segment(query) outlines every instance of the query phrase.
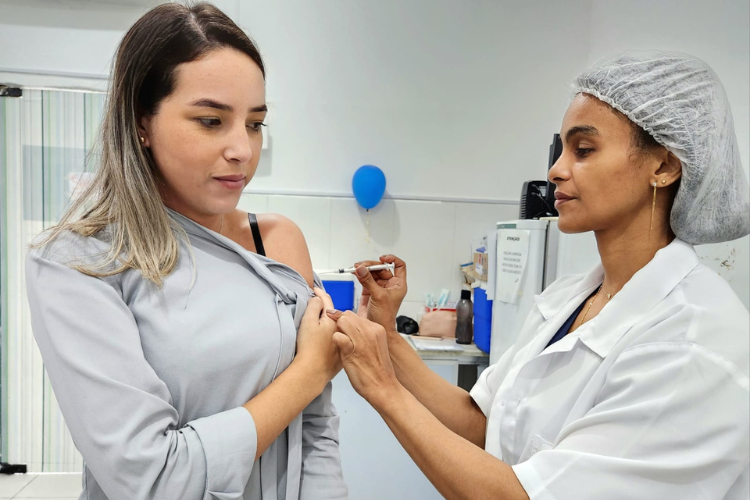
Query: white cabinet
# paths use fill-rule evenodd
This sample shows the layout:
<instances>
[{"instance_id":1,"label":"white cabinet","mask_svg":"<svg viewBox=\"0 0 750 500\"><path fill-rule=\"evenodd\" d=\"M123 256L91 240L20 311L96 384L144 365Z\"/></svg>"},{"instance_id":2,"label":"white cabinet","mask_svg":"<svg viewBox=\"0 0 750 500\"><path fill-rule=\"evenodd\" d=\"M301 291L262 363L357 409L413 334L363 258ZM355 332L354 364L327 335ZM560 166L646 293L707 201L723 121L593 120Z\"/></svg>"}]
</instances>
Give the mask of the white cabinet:
<instances>
[{"instance_id":1,"label":"white cabinet","mask_svg":"<svg viewBox=\"0 0 750 500\"><path fill-rule=\"evenodd\" d=\"M333 381L333 401L340 414L340 449L344 478L349 488L349 500L412 500L439 500L443 498L431 484L400 445L380 416L370 405L355 392L343 370ZM431 368L446 379L455 384L458 370L456 362L436 361L427 363Z\"/></svg>"}]
</instances>

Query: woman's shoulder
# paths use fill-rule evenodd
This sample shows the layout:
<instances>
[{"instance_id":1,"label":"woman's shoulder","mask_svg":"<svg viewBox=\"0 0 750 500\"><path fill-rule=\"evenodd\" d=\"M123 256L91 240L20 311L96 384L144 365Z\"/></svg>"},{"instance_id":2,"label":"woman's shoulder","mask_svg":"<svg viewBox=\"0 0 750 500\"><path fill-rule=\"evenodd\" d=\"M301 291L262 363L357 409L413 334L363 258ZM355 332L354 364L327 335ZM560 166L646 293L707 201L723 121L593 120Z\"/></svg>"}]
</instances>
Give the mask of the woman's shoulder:
<instances>
[{"instance_id":1,"label":"woman's shoulder","mask_svg":"<svg viewBox=\"0 0 750 500\"><path fill-rule=\"evenodd\" d=\"M104 230L94 235L85 236L70 230L62 230L56 233L51 229L41 233L32 240L29 256L66 265L89 264L104 254L108 253L111 247L108 236L108 231Z\"/></svg>"},{"instance_id":2,"label":"woman's shoulder","mask_svg":"<svg viewBox=\"0 0 750 500\"><path fill-rule=\"evenodd\" d=\"M700 302L714 298L731 303L733 305L741 305L741 301L738 296L732 288L729 282L712 269L702 263L698 263L688 274L682 281L679 286L686 294L686 299L695 302Z\"/></svg>"},{"instance_id":3,"label":"woman's shoulder","mask_svg":"<svg viewBox=\"0 0 750 500\"><path fill-rule=\"evenodd\" d=\"M750 313L737 294L728 282L705 264L700 263L681 280L667 299L670 304L694 311L697 321L706 328L712 330L721 325L731 330L743 329L747 333L746 327L750 324Z\"/></svg>"},{"instance_id":4,"label":"woman's shoulder","mask_svg":"<svg viewBox=\"0 0 750 500\"><path fill-rule=\"evenodd\" d=\"M721 335L717 333L707 333L719 328L745 337L750 329L750 313L737 294L727 281L707 266L701 263L696 266L677 287L679 300L684 303L684 306L696 310L700 319L701 331L705 330L707 335Z\"/></svg>"},{"instance_id":5,"label":"woman's shoulder","mask_svg":"<svg viewBox=\"0 0 750 500\"><path fill-rule=\"evenodd\" d=\"M727 361L746 377L750 372L750 353L747 341L747 335L750 330L750 313L728 283L719 275L703 264L697 264L660 303L655 305L644 317L641 324L648 327L638 335L637 340L632 347L645 348L652 346L666 352L672 350L681 351L687 346L694 346L716 358Z\"/></svg>"},{"instance_id":6,"label":"woman's shoulder","mask_svg":"<svg viewBox=\"0 0 750 500\"><path fill-rule=\"evenodd\" d=\"M299 226L286 216L275 213L256 214L266 256L291 267L301 274L310 286L314 283L311 259L305 237Z\"/></svg>"},{"instance_id":7,"label":"woman's shoulder","mask_svg":"<svg viewBox=\"0 0 750 500\"><path fill-rule=\"evenodd\" d=\"M255 214L258 220L259 226L263 227L263 232L267 233L275 231L282 231L280 232L292 231L302 236L302 232L298 225L286 216L276 213L259 213Z\"/></svg>"},{"instance_id":8,"label":"woman's shoulder","mask_svg":"<svg viewBox=\"0 0 750 500\"><path fill-rule=\"evenodd\" d=\"M26 260L26 266L27 276L35 267L42 266L46 262L60 265L78 270L89 269L105 275L111 273L118 274L117 270L121 268L121 260L117 259L113 260L109 258L112 246L111 241L111 232L108 227L93 235L86 236L67 229L55 233L51 230L47 230L36 237L32 242ZM116 277L112 276L104 281L110 281Z\"/></svg>"}]
</instances>

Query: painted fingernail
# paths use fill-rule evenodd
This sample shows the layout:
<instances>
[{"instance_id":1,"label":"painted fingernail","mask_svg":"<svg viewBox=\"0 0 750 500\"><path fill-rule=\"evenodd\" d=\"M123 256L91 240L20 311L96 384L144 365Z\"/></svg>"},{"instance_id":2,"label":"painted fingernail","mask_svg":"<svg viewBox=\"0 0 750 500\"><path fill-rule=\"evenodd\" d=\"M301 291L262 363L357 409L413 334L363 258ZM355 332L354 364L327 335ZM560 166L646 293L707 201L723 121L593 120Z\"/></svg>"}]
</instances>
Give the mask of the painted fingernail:
<instances>
[{"instance_id":1,"label":"painted fingernail","mask_svg":"<svg viewBox=\"0 0 750 500\"><path fill-rule=\"evenodd\" d=\"M335 309L326 309L326 313L330 315L336 315L340 313L341 312Z\"/></svg>"}]
</instances>

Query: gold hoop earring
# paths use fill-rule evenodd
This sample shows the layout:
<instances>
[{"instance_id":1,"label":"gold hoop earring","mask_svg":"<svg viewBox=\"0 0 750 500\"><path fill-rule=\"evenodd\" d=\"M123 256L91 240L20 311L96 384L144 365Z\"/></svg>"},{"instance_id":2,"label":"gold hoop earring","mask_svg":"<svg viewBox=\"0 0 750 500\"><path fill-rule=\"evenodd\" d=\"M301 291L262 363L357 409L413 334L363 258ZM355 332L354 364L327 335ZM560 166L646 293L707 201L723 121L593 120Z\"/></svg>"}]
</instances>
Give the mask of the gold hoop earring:
<instances>
[{"instance_id":1,"label":"gold hoop earring","mask_svg":"<svg viewBox=\"0 0 750 500\"><path fill-rule=\"evenodd\" d=\"M652 185L654 189L653 192L652 208L651 215L651 219L649 233L653 230L653 226L655 213L656 193L657 193L657 182L653 181Z\"/></svg>"}]
</instances>

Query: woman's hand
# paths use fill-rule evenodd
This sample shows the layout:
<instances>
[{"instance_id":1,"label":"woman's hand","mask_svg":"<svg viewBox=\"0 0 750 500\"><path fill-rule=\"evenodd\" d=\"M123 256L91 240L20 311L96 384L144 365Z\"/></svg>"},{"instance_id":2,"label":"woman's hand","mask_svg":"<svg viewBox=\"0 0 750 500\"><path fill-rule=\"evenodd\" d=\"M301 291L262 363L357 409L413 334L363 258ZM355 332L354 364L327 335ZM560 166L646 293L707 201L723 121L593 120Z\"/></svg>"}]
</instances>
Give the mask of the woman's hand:
<instances>
[{"instance_id":1,"label":"woman's hand","mask_svg":"<svg viewBox=\"0 0 750 500\"><path fill-rule=\"evenodd\" d=\"M389 395L400 388L389 355L385 329L380 325L358 316L348 311L343 313L333 310L327 310L328 316L337 322L338 331L333 334L333 341L338 347L340 354L340 359L354 389L377 410L382 404L388 400Z\"/></svg>"},{"instance_id":2,"label":"woman's hand","mask_svg":"<svg viewBox=\"0 0 750 500\"><path fill-rule=\"evenodd\" d=\"M324 385L334 377L341 369L341 362L337 346L332 340L332 336L336 330L336 322L325 314L325 310L334 308L331 297L321 289L314 288L315 297L311 298L301 322L297 338L297 353L296 358L301 362L307 363L313 373L310 375L316 377L320 375L326 380L321 380Z\"/></svg>"},{"instance_id":3,"label":"woman's hand","mask_svg":"<svg viewBox=\"0 0 750 500\"><path fill-rule=\"evenodd\" d=\"M404 261L393 255L380 256L380 261L368 261L355 264L357 268L356 276L363 287L361 301L358 311L358 315L381 325L389 332L396 330L396 315L407 292L406 265ZM393 273L387 270L371 272L364 267L383 263L393 263L395 267Z\"/></svg>"}]
</instances>

